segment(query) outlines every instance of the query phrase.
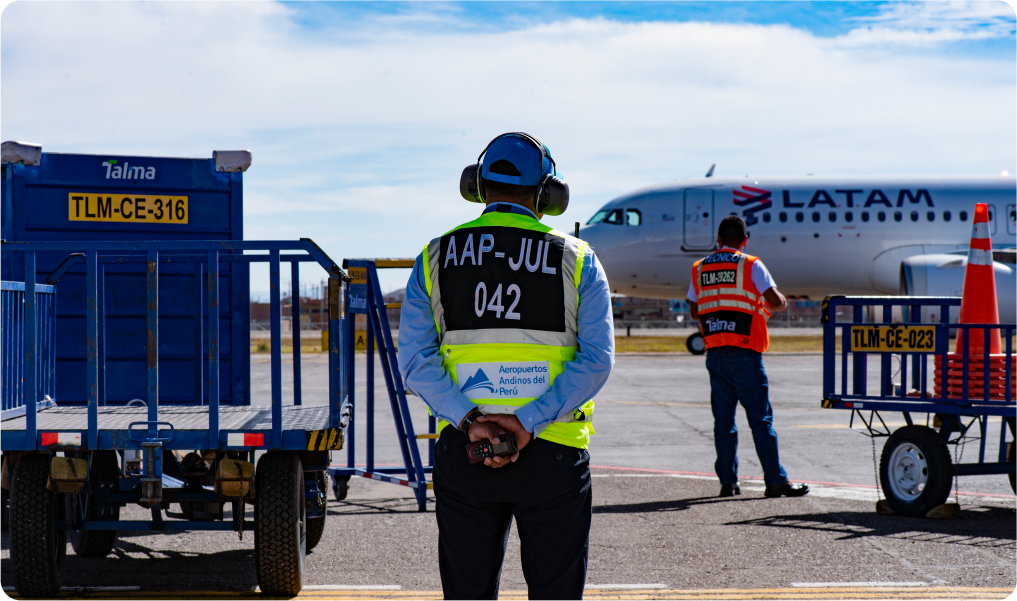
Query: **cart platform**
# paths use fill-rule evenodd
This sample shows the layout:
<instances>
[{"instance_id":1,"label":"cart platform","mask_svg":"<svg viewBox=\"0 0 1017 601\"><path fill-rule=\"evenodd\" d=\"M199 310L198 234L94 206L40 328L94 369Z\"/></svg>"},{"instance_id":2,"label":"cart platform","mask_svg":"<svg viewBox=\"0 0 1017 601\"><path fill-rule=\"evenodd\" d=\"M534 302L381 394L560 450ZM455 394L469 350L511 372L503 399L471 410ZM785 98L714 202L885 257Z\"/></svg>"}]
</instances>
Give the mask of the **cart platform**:
<instances>
[{"instance_id":1,"label":"cart platform","mask_svg":"<svg viewBox=\"0 0 1017 601\"><path fill-rule=\"evenodd\" d=\"M165 406L159 408L159 420L173 425L174 437L163 444L163 448L216 448L220 445L207 445L209 406ZM147 408L142 406L122 407L98 407L99 449L141 448L140 444L111 444L115 441L129 440L128 431L132 423L147 422ZM269 432L272 428L272 406L219 406L220 437L227 438L221 448L252 448L260 445L229 445L228 433ZM293 437L304 443L296 445L297 450L307 449L306 432L327 429L329 425L329 406L283 406L282 413L283 448L295 446L287 443ZM83 435L88 429L88 408L78 406L64 407L54 406L36 412L37 428L40 433L47 431L78 431ZM2 421L3 439L0 443L4 450L20 448L26 427L26 417L22 415Z\"/></svg>"}]
</instances>

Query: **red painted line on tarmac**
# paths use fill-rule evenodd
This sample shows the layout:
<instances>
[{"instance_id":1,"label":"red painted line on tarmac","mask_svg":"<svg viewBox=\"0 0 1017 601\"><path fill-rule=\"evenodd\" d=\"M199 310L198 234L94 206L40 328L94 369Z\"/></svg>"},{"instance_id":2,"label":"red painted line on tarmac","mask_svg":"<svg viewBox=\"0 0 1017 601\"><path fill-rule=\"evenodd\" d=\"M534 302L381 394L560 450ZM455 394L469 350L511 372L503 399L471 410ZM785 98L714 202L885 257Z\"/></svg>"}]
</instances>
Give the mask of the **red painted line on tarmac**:
<instances>
[{"instance_id":1,"label":"red painted line on tarmac","mask_svg":"<svg viewBox=\"0 0 1017 601\"><path fill-rule=\"evenodd\" d=\"M594 469L600 469L656 473L671 474L706 476L717 477L712 473L641 468L594 465L589 466ZM876 485L860 484L856 484L837 482L803 480L792 477L791 481L804 483L846 487L857 487L875 489ZM1017 499L1017 496L1004 494L972 492L966 491L956 491L958 494L1009 499ZM741 479L762 481L763 477L749 476L741 476Z\"/></svg>"}]
</instances>

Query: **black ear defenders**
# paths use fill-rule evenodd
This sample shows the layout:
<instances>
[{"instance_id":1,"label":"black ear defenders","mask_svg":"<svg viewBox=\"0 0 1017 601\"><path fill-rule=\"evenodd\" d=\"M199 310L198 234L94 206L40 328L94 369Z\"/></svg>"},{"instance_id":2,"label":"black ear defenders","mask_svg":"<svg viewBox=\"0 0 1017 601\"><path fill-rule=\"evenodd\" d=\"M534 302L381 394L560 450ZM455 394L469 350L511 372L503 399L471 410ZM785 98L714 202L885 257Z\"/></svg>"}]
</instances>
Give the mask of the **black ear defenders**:
<instances>
[{"instance_id":1,"label":"black ear defenders","mask_svg":"<svg viewBox=\"0 0 1017 601\"><path fill-rule=\"evenodd\" d=\"M476 163L465 168L462 173L460 183L460 193L468 201L478 203L485 203L482 179L480 176L482 160L487 151L494 142L504 137L511 136L522 138L530 142L541 152L543 166L543 158L547 158L552 166L552 173L545 174L537 187L534 198L537 212L553 216L561 215L567 208L569 200L569 186L565 181L553 173L556 169L556 164L544 145L537 138L522 132L513 132L500 135L491 141L479 155Z\"/></svg>"}]
</instances>

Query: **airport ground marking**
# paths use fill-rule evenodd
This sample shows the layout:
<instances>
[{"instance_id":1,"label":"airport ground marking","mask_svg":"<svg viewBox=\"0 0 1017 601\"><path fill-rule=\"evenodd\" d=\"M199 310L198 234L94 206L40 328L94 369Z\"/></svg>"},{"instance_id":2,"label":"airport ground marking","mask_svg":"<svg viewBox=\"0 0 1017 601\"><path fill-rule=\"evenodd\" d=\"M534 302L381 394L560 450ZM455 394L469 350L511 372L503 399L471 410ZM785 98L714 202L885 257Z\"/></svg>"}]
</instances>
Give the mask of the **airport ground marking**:
<instances>
[{"instance_id":1,"label":"airport ground marking","mask_svg":"<svg viewBox=\"0 0 1017 601\"><path fill-rule=\"evenodd\" d=\"M667 401L632 401L603 399L597 398L596 403L622 404L641 405L675 406L682 407L705 408L711 408L711 403L694 403ZM815 407L781 407L781 411L830 411L817 406Z\"/></svg>"},{"instance_id":2,"label":"airport ground marking","mask_svg":"<svg viewBox=\"0 0 1017 601\"><path fill-rule=\"evenodd\" d=\"M588 587L584 592L584 598L593 600L648 599L734 600L863 599L1002 599L1013 593L1012 589L1004 587L956 587L944 586L922 587L881 585L857 587L774 588L766 589L670 589L650 588L626 590L611 590ZM100 591L94 589L115 587L76 587L61 592L60 598L117 599L179 599L196 600L273 599L257 590L241 591L177 591L155 592L133 591ZM442 591L408 591L385 589L338 589L326 590L305 588L296 598L304 600L343 601L355 599L441 599ZM502 591L499 598L507 600L528 599L527 591ZM636 585L649 587L657 585Z\"/></svg>"}]
</instances>

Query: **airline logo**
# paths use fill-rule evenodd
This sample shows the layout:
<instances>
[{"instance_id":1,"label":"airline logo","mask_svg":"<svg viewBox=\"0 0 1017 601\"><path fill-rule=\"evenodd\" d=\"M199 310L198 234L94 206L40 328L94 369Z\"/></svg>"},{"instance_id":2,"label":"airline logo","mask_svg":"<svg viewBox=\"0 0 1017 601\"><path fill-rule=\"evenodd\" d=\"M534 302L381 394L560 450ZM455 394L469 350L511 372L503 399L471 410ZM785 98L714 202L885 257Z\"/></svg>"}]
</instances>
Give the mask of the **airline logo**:
<instances>
[{"instance_id":1,"label":"airline logo","mask_svg":"<svg viewBox=\"0 0 1017 601\"><path fill-rule=\"evenodd\" d=\"M105 175L105 179L125 179L136 180L141 179L154 180L156 175L156 171L155 167L133 166L126 162L122 165L118 165L118 160L114 159L101 162L101 166L106 168Z\"/></svg>"},{"instance_id":2,"label":"airline logo","mask_svg":"<svg viewBox=\"0 0 1017 601\"><path fill-rule=\"evenodd\" d=\"M743 185L740 190L733 190L734 204L740 207L748 207L743 212L743 216L748 225L752 225L758 221L754 213L771 208L772 204L771 195L770 191Z\"/></svg>"},{"instance_id":3,"label":"airline logo","mask_svg":"<svg viewBox=\"0 0 1017 601\"><path fill-rule=\"evenodd\" d=\"M889 208L899 208L906 205L923 204L929 207L936 206L928 189L903 189L885 192L879 189L866 190L860 189L837 189L831 191L820 189L812 192L807 204L804 197L798 202L792 199L790 190L781 190L783 208L814 208L821 205L833 208L867 208L875 206L883 206ZM739 189L732 190L734 204L739 207L744 207L742 214L747 224L752 225L759 221L754 213L772 208L771 191L744 185Z\"/></svg>"},{"instance_id":4,"label":"airline logo","mask_svg":"<svg viewBox=\"0 0 1017 601\"><path fill-rule=\"evenodd\" d=\"M456 365L456 373L461 392L469 399L522 399L539 397L550 389L549 367L546 361L530 362L465 363Z\"/></svg>"}]
</instances>

